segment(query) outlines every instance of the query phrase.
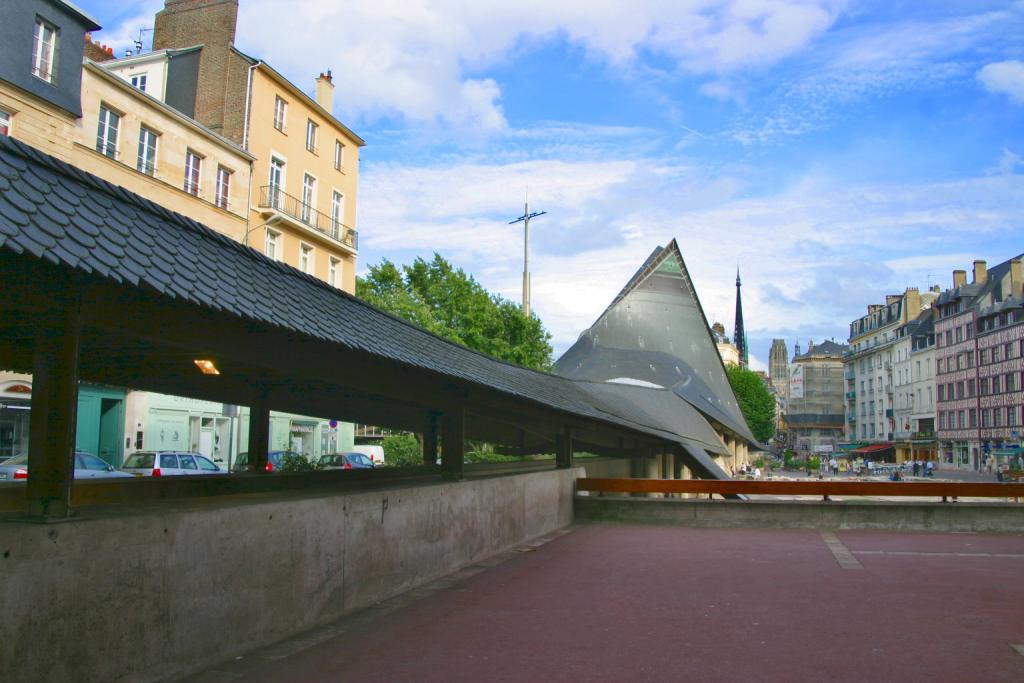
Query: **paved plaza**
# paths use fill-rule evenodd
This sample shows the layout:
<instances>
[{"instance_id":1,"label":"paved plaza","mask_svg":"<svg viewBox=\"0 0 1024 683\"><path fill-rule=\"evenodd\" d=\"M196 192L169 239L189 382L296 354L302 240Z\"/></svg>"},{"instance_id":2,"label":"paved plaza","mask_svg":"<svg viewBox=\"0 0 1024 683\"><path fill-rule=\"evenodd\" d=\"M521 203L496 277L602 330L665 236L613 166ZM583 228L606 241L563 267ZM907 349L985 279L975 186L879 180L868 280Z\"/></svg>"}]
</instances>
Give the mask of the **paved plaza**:
<instances>
[{"instance_id":1,"label":"paved plaza","mask_svg":"<svg viewBox=\"0 0 1024 683\"><path fill-rule=\"evenodd\" d=\"M1024 535L689 528L594 524L573 527L301 636L226 662L188 680L193 682L436 681L868 681L1024 681Z\"/></svg>"}]
</instances>

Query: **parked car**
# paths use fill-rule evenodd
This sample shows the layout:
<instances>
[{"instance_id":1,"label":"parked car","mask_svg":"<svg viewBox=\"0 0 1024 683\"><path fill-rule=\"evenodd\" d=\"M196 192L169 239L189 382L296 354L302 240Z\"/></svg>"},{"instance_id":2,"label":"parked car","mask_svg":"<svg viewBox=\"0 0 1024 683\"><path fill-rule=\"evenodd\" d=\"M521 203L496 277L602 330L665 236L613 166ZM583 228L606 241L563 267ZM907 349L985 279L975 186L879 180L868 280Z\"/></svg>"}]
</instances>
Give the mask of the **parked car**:
<instances>
[{"instance_id":1,"label":"parked car","mask_svg":"<svg viewBox=\"0 0 1024 683\"><path fill-rule=\"evenodd\" d=\"M268 454L268 460L265 466L265 470L269 472L280 471L285 456L302 456L298 453L286 450L280 450L278 451L270 451ZM231 468L231 472L248 472L248 452L240 452Z\"/></svg>"},{"instance_id":2,"label":"parked car","mask_svg":"<svg viewBox=\"0 0 1024 683\"><path fill-rule=\"evenodd\" d=\"M88 452L75 450L74 479L111 478L131 478L132 475L117 470L105 461ZM0 482L23 480L28 480L28 454L21 454L8 459L0 464Z\"/></svg>"},{"instance_id":3,"label":"parked car","mask_svg":"<svg viewBox=\"0 0 1024 683\"><path fill-rule=\"evenodd\" d=\"M125 461L122 470L136 476L212 475L217 474L227 474L226 470L221 468L209 459L197 453L170 451L142 451L131 454Z\"/></svg>"},{"instance_id":4,"label":"parked car","mask_svg":"<svg viewBox=\"0 0 1024 683\"><path fill-rule=\"evenodd\" d=\"M321 468L326 470L343 469L370 469L374 468L374 463L367 455L357 452L350 452L348 453L339 453L327 454L320 456L318 463Z\"/></svg>"},{"instance_id":5,"label":"parked car","mask_svg":"<svg viewBox=\"0 0 1024 683\"><path fill-rule=\"evenodd\" d=\"M379 445L366 445L358 444L353 447L353 452L361 453L364 454L370 458L375 466L381 466L385 464L385 456L383 447Z\"/></svg>"}]
</instances>

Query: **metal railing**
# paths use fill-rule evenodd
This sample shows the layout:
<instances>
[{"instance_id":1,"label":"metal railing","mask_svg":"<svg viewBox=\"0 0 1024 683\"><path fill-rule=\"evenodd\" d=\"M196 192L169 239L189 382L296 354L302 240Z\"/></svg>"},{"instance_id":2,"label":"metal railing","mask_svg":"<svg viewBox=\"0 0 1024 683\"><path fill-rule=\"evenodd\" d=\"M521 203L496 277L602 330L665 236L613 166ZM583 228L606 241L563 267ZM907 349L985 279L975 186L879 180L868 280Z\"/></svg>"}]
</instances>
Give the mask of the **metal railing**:
<instances>
[{"instance_id":1,"label":"metal railing","mask_svg":"<svg viewBox=\"0 0 1024 683\"><path fill-rule=\"evenodd\" d=\"M358 234L356 230L315 209L298 198L284 192L280 187L273 185L267 185L260 188L258 207L273 209L354 249L358 249Z\"/></svg>"},{"instance_id":2,"label":"metal railing","mask_svg":"<svg viewBox=\"0 0 1024 683\"><path fill-rule=\"evenodd\" d=\"M576 480L576 492L611 493L713 494L726 495L744 494L748 495L821 496L839 495L846 496L888 496L937 497L946 502L948 498L967 497L983 497L1019 499L1024 496L1024 483L954 482L915 482L808 480L789 481L783 480L692 480L580 478Z\"/></svg>"}]
</instances>

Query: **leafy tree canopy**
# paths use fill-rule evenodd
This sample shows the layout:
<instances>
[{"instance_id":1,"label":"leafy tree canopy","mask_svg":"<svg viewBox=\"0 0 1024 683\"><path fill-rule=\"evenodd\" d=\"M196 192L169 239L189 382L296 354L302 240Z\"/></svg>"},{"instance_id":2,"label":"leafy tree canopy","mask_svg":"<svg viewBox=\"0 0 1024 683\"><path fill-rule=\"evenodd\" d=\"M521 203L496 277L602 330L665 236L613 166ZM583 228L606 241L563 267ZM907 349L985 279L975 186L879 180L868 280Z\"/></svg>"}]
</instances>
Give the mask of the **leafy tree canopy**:
<instances>
[{"instance_id":1,"label":"leafy tree canopy","mask_svg":"<svg viewBox=\"0 0 1024 683\"><path fill-rule=\"evenodd\" d=\"M726 369L731 386L740 406L742 412L754 436L762 443L771 439L775 431L775 399L759 375L753 371L733 365L727 365Z\"/></svg>"},{"instance_id":2,"label":"leafy tree canopy","mask_svg":"<svg viewBox=\"0 0 1024 683\"><path fill-rule=\"evenodd\" d=\"M537 316L524 317L518 304L499 295L490 293L462 269L454 267L436 252L430 262L418 257L411 265L398 267L385 258L379 265L370 266L369 273L365 278L357 278L356 295L373 305L447 339L496 358L530 368L548 370L552 364L551 337Z\"/></svg>"}]
</instances>

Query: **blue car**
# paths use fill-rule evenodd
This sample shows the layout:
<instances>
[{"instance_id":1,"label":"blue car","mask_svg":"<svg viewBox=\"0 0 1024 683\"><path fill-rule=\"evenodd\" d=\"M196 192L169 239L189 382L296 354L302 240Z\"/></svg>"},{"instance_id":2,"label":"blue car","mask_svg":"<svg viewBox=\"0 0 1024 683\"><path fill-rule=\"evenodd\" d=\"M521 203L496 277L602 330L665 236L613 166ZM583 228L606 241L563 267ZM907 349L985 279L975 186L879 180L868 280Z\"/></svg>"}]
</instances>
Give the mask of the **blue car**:
<instances>
[{"instance_id":1,"label":"blue car","mask_svg":"<svg viewBox=\"0 0 1024 683\"><path fill-rule=\"evenodd\" d=\"M280 471L284 456L292 456L301 457L299 453L285 450L278 451L270 451L268 454L268 459L264 469L268 472ZM248 452L241 452L237 457L231 468L232 472L248 472Z\"/></svg>"}]
</instances>

